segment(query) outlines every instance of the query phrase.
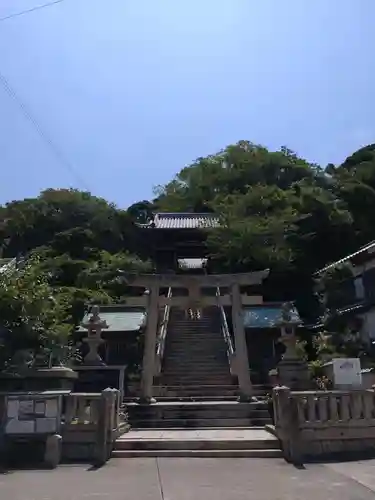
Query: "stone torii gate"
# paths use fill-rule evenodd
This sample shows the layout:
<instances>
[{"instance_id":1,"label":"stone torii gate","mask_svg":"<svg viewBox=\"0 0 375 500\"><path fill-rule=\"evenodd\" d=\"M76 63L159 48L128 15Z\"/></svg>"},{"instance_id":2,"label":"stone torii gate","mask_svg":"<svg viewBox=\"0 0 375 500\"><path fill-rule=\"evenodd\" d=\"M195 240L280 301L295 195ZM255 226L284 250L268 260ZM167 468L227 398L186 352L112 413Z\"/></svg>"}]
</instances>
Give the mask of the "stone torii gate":
<instances>
[{"instance_id":1,"label":"stone torii gate","mask_svg":"<svg viewBox=\"0 0 375 500\"><path fill-rule=\"evenodd\" d=\"M243 306L263 304L263 298L259 295L241 295L239 286L260 285L269 273L269 269L250 273L213 275L174 275L162 274L127 276L128 285L135 287L145 287L149 292L147 297L133 297L126 301L128 305L137 306L142 305L147 307L147 317L141 386L141 402L146 403L155 402L153 395L153 382L155 370L157 333L159 313L160 308L166 306L186 308L199 304L201 308L213 305L232 306L232 320L235 344L234 371L238 378L239 387L241 396L245 399L251 398L253 392L250 374L248 355L242 311ZM188 297L170 297L160 296L160 288L186 288L189 292ZM229 288L230 294L215 297L202 295L201 288Z\"/></svg>"}]
</instances>

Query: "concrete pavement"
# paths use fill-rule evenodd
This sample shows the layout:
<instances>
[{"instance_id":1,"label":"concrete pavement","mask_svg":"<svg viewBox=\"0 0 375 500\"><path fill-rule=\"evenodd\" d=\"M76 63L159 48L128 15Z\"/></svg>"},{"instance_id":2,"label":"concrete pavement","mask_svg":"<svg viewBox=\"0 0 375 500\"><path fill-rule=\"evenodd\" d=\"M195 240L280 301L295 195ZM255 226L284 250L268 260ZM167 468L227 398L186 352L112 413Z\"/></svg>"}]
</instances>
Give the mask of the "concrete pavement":
<instances>
[{"instance_id":1,"label":"concrete pavement","mask_svg":"<svg viewBox=\"0 0 375 500\"><path fill-rule=\"evenodd\" d=\"M73 466L64 465L53 471L17 471L0 475L0 500L136 500L195 500L199 498L208 500L375 500L375 481L372 476L375 464L375 460L342 464L319 465L315 464L307 465L305 469L299 470L280 459L217 458L142 458L140 459L113 459L104 467L98 470L91 470L85 465Z\"/></svg>"}]
</instances>

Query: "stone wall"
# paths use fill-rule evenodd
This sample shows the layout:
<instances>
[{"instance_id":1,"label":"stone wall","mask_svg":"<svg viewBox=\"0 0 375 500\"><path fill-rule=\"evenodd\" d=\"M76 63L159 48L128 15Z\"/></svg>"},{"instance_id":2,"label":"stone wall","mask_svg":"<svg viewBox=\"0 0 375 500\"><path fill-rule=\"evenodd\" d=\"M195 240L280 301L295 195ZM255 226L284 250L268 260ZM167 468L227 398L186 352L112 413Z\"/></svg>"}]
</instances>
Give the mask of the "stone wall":
<instances>
[{"instance_id":1,"label":"stone wall","mask_svg":"<svg viewBox=\"0 0 375 500\"><path fill-rule=\"evenodd\" d=\"M275 424L275 431L281 442L285 458L295 463L299 463L307 460L339 455L345 457L360 454L364 456L375 455L375 395L373 390L333 391L291 391L286 387L276 387L273 393Z\"/></svg>"},{"instance_id":2,"label":"stone wall","mask_svg":"<svg viewBox=\"0 0 375 500\"><path fill-rule=\"evenodd\" d=\"M125 431L127 427L120 414L120 394L118 390L112 389L106 389L100 393L66 393L47 391L43 393L16 393L8 394L4 393L0 395L0 435L4 436L0 449L5 459L20 442L27 445L32 456L41 443L45 448L44 460L54 454L49 462L56 465L61 461L84 461L100 465L106 462L110 456L115 441L119 434Z\"/></svg>"}]
</instances>

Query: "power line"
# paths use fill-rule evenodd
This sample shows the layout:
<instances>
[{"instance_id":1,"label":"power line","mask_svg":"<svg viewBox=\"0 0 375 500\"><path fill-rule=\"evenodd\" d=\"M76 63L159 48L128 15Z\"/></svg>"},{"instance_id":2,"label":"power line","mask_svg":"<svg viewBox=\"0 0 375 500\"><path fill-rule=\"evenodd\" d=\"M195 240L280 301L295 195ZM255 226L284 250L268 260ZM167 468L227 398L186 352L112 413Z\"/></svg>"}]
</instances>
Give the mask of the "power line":
<instances>
[{"instance_id":1,"label":"power line","mask_svg":"<svg viewBox=\"0 0 375 500\"><path fill-rule=\"evenodd\" d=\"M66 0L56 0L28 9L5 16L1 18L0 17L0 22L24 15L39 10L64 2Z\"/></svg>"},{"instance_id":2,"label":"power line","mask_svg":"<svg viewBox=\"0 0 375 500\"><path fill-rule=\"evenodd\" d=\"M75 169L71 163L65 156L61 150L37 121L35 117L25 103L21 100L4 75L0 72L0 82L7 93L16 103L22 112L24 116L33 126L42 140L49 148L53 153L63 168L65 168L79 183L83 187L88 191L90 191L85 180L75 171Z\"/></svg>"}]
</instances>

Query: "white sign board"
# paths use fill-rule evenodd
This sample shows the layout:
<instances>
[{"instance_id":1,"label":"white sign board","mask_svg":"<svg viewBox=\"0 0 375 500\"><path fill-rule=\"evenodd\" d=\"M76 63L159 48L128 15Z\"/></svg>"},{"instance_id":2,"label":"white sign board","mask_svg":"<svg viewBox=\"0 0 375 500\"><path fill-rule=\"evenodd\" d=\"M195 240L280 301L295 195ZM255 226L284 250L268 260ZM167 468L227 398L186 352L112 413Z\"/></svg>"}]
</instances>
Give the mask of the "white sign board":
<instances>
[{"instance_id":1,"label":"white sign board","mask_svg":"<svg viewBox=\"0 0 375 500\"><path fill-rule=\"evenodd\" d=\"M360 388L362 384L361 366L359 358L337 358L332 360L333 368L333 380L335 388Z\"/></svg>"}]
</instances>

